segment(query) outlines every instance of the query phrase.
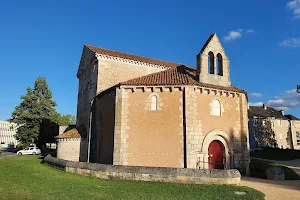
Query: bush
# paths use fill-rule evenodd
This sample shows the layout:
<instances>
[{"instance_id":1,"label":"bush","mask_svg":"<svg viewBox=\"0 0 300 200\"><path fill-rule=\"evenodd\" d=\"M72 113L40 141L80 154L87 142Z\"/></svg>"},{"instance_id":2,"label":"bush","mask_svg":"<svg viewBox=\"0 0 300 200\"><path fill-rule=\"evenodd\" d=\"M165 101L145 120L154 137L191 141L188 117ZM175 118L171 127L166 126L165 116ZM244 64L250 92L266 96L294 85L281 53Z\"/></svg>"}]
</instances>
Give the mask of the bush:
<instances>
[{"instance_id":1,"label":"bush","mask_svg":"<svg viewBox=\"0 0 300 200\"><path fill-rule=\"evenodd\" d=\"M258 178L262 178L266 179L267 177L266 170L270 167L272 166L268 163L268 162L256 159L251 159L250 164L249 163L250 176L256 177Z\"/></svg>"},{"instance_id":2,"label":"bush","mask_svg":"<svg viewBox=\"0 0 300 200\"><path fill-rule=\"evenodd\" d=\"M287 149L271 148L264 148L264 150L262 151L258 151L252 152L250 153L251 157L267 159L272 160L289 160L300 159L300 150Z\"/></svg>"},{"instance_id":3,"label":"bush","mask_svg":"<svg viewBox=\"0 0 300 200\"><path fill-rule=\"evenodd\" d=\"M294 171L288 167L283 165L280 165L267 161L255 159L251 159L249 166L250 174L250 175L254 177L266 179L267 177L266 170L270 167L275 167L273 166L279 167L282 169L285 174L285 180L300 180L300 178L298 174Z\"/></svg>"}]
</instances>

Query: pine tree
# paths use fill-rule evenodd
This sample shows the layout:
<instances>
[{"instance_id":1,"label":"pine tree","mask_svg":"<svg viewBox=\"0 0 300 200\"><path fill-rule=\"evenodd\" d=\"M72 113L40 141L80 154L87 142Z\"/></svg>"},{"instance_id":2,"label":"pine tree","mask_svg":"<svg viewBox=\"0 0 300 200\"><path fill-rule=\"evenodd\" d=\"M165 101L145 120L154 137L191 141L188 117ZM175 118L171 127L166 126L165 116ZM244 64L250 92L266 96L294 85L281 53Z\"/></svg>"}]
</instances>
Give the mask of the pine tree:
<instances>
[{"instance_id":1,"label":"pine tree","mask_svg":"<svg viewBox=\"0 0 300 200\"><path fill-rule=\"evenodd\" d=\"M33 141L37 142L41 139L41 135L45 134L45 130L41 130L42 123L46 120L46 121L55 123L56 119L57 113L55 109L56 103L52 99L52 94L47 84L46 79L42 77L38 77L35 82L34 88L27 88L27 94L21 97L22 102L17 106L12 114L12 118L10 121L17 123L20 126L17 131L16 138L18 140L22 143L25 144L31 143Z\"/></svg>"}]
</instances>

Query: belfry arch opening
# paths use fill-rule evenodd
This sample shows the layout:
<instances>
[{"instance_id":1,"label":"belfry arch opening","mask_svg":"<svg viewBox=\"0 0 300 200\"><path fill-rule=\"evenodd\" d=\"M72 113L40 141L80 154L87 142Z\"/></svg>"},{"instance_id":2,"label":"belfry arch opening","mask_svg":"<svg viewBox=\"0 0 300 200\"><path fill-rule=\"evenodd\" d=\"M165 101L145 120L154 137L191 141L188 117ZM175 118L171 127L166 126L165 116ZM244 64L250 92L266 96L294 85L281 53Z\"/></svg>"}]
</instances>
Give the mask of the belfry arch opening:
<instances>
[{"instance_id":1,"label":"belfry arch opening","mask_svg":"<svg viewBox=\"0 0 300 200\"><path fill-rule=\"evenodd\" d=\"M215 67L214 56L213 52L210 51L208 54L208 70L210 74L214 74L215 72Z\"/></svg>"},{"instance_id":2,"label":"belfry arch opening","mask_svg":"<svg viewBox=\"0 0 300 200\"><path fill-rule=\"evenodd\" d=\"M217 55L217 67L218 71L217 69L217 73L219 76L223 76L223 59L221 54L219 52Z\"/></svg>"}]
</instances>

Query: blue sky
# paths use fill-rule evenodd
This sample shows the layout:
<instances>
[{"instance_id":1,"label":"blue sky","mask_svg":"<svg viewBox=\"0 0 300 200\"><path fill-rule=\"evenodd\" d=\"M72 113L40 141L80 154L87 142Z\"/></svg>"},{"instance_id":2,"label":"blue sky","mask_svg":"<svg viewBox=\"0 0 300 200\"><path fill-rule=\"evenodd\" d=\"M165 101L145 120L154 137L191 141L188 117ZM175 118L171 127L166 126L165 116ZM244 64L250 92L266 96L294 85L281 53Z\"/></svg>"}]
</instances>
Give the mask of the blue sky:
<instances>
[{"instance_id":1,"label":"blue sky","mask_svg":"<svg viewBox=\"0 0 300 200\"><path fill-rule=\"evenodd\" d=\"M20 96L25 94L27 86L33 87L34 80L39 76L45 76L53 94L53 99L58 103L57 110L64 114L76 114L78 80L76 76L82 49L84 44L88 44L138 55L187 64L195 67L196 55L212 32L216 32L221 40L231 63L231 79L233 84L247 91L251 103L265 102L277 108L284 107L290 113L300 117L300 95L295 93L296 84L300 84L300 0L253 0L249 1L231 0L226 1L220 0L201 1L151 0L140 1L136 0L64 1L42 1L38 0L20 1L11 0L1 2L0 8L1 36L0 69L0 119L4 120L9 118L14 109L20 102Z\"/></svg>"}]
</instances>

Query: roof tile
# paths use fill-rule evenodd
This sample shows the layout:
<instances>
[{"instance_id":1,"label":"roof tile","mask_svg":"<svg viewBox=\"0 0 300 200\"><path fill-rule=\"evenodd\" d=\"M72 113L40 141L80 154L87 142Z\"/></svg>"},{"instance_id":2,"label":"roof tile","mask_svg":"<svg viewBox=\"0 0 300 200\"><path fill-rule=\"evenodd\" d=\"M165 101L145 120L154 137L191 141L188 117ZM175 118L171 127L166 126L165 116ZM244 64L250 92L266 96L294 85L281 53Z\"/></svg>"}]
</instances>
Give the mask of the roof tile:
<instances>
[{"instance_id":1,"label":"roof tile","mask_svg":"<svg viewBox=\"0 0 300 200\"><path fill-rule=\"evenodd\" d=\"M81 137L77 129L75 128L72 129L61 134L55 137L56 139L71 138L79 138Z\"/></svg>"},{"instance_id":2,"label":"roof tile","mask_svg":"<svg viewBox=\"0 0 300 200\"><path fill-rule=\"evenodd\" d=\"M96 53L101 54L117 57L128 59L136 61L144 62L146 63L159 65L164 66L171 68L178 67L176 66L182 65L182 64L171 62L155 59L142 56L132 55L133 54L124 53L116 51L103 48L101 48L85 44L85 47Z\"/></svg>"},{"instance_id":3,"label":"roof tile","mask_svg":"<svg viewBox=\"0 0 300 200\"><path fill-rule=\"evenodd\" d=\"M120 85L133 85L137 86L139 85L148 86L169 85L191 85L218 89L230 91L246 93L245 91L233 86L228 87L210 84L199 82L196 79L196 70L192 68L184 66L185 65L180 65L180 66L162 71L133 79L123 82L120 83Z\"/></svg>"}]
</instances>

